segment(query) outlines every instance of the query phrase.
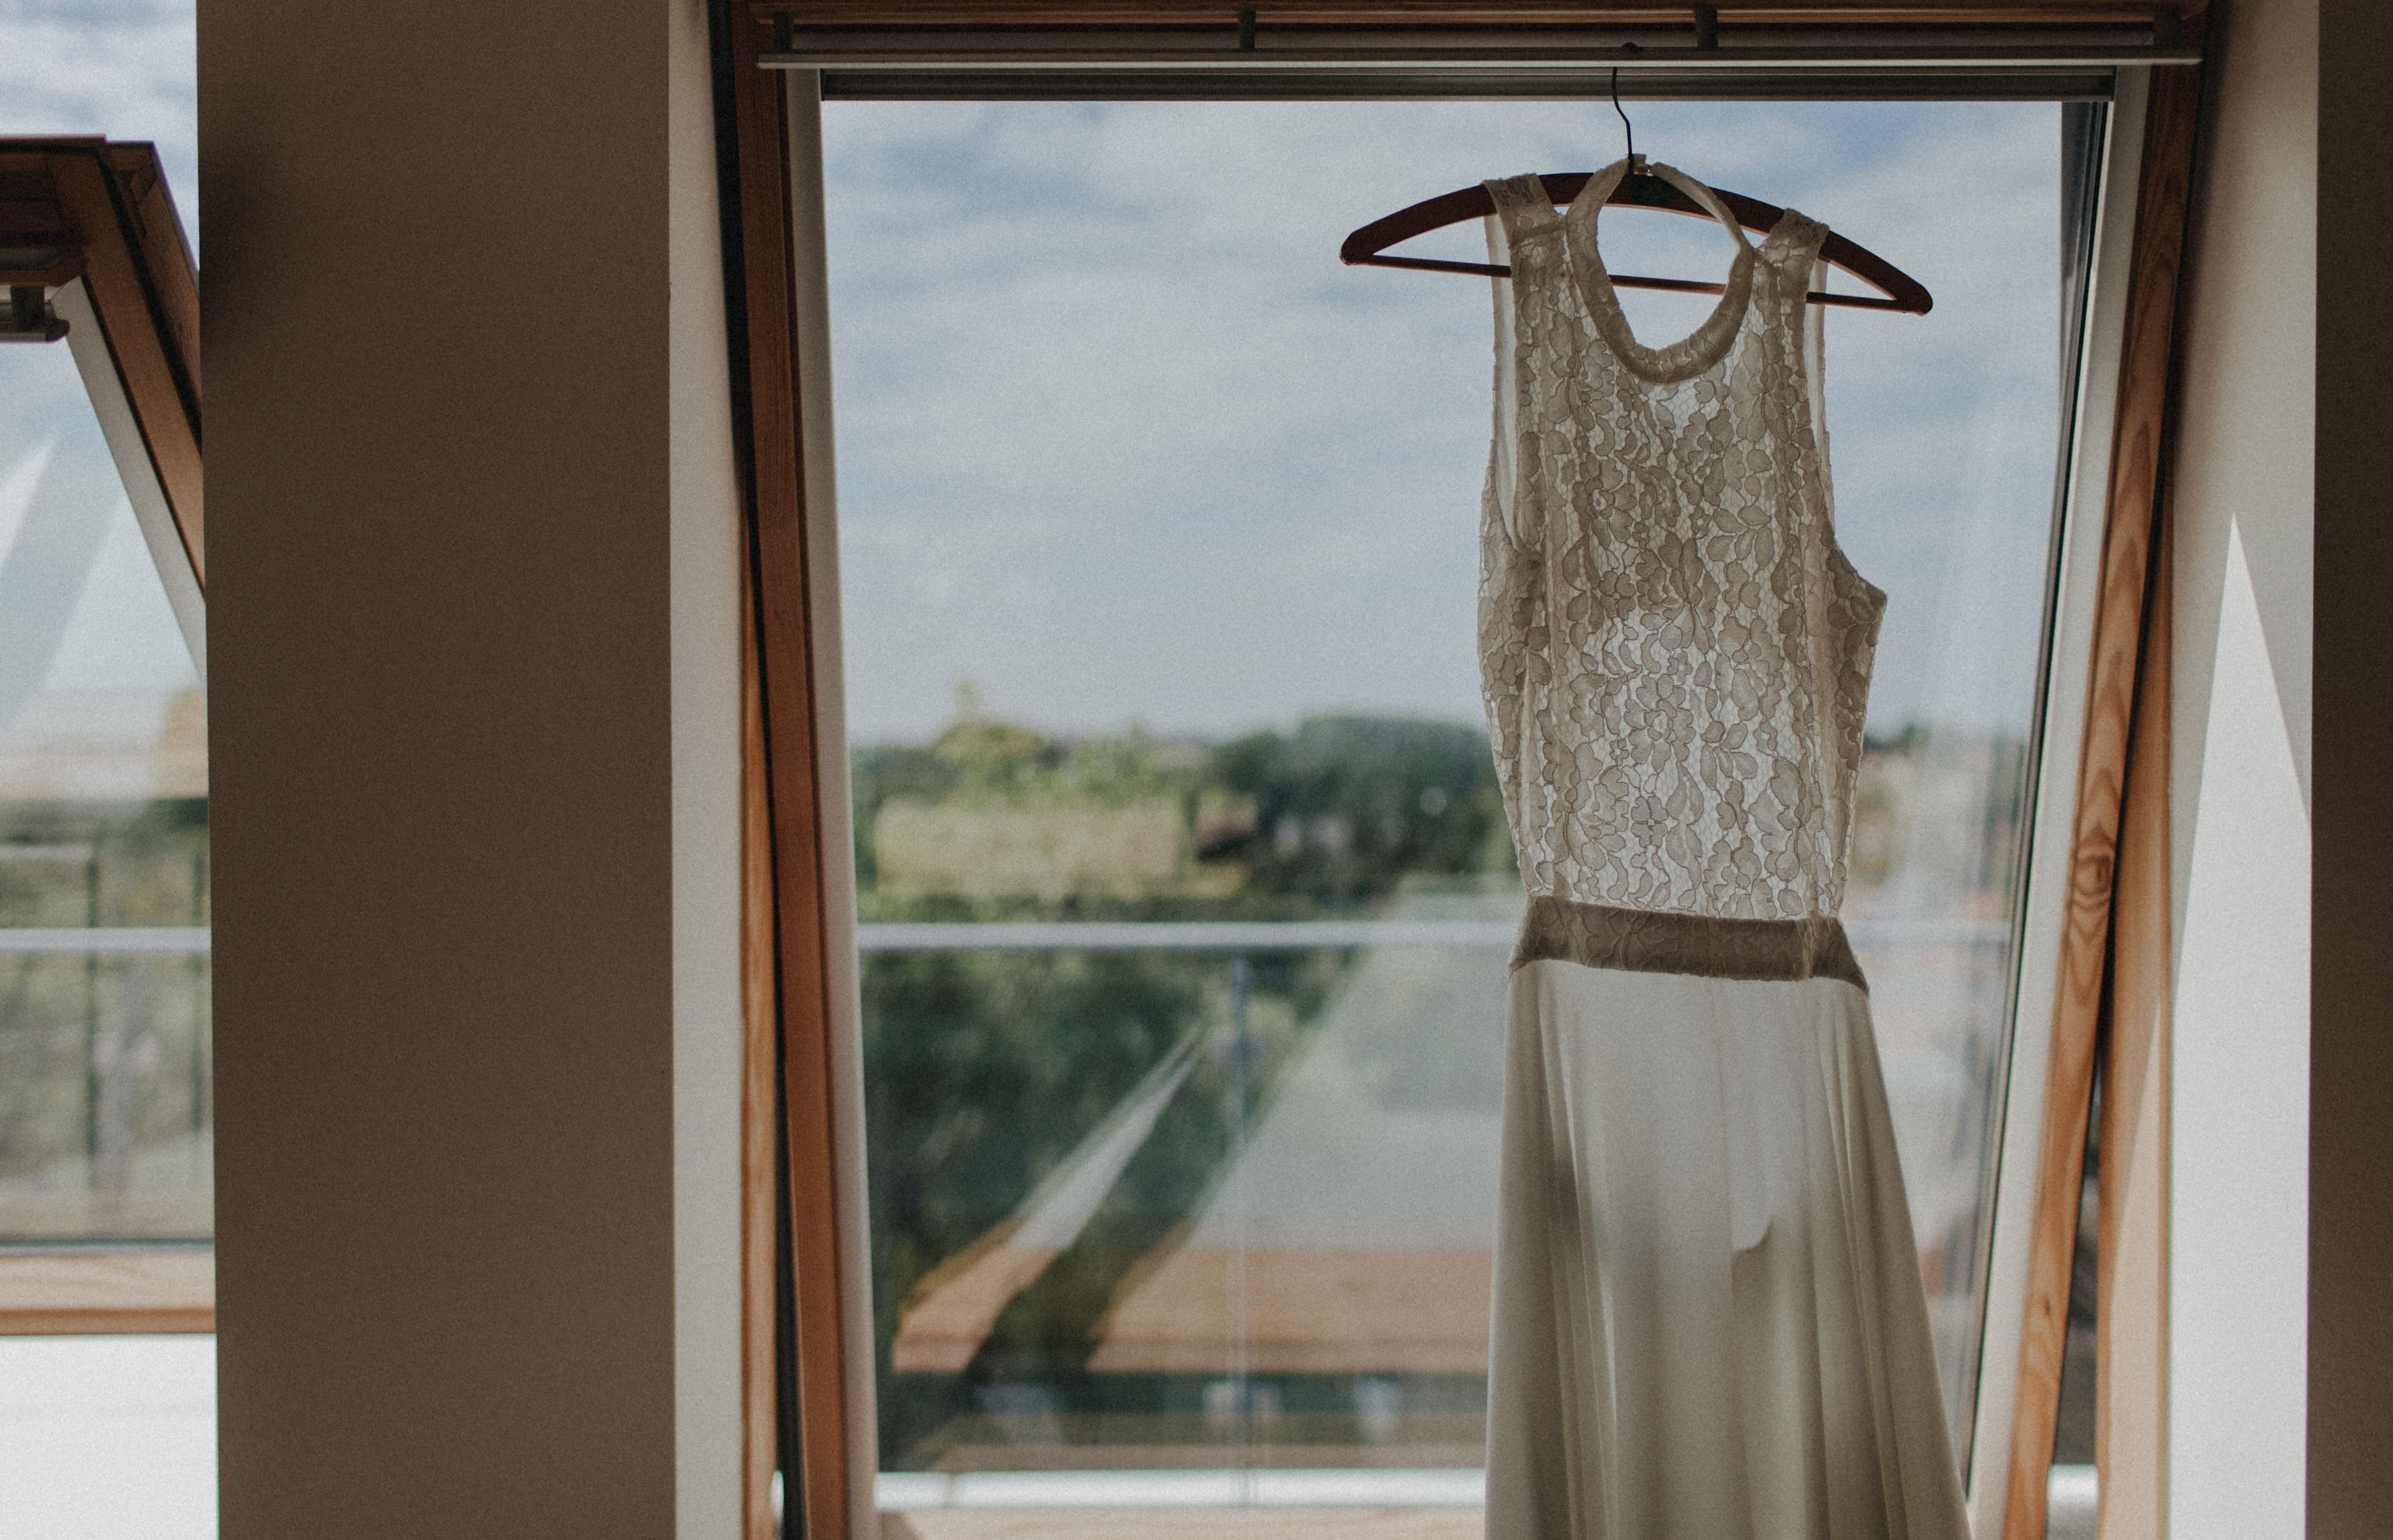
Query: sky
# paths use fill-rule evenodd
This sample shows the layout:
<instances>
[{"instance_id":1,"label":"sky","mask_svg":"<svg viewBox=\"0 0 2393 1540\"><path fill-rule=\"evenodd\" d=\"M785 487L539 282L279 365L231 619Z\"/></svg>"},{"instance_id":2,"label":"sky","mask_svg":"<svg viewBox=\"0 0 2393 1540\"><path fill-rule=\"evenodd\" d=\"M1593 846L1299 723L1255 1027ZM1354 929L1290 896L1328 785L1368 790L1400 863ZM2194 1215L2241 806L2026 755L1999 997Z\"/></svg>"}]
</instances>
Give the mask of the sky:
<instances>
[{"instance_id":1,"label":"sky","mask_svg":"<svg viewBox=\"0 0 2393 1540\"><path fill-rule=\"evenodd\" d=\"M156 142L185 223L196 238L196 78L193 0L0 0L0 134L104 134L111 138Z\"/></svg>"},{"instance_id":2,"label":"sky","mask_svg":"<svg viewBox=\"0 0 2393 1540\"><path fill-rule=\"evenodd\" d=\"M1348 230L1403 205L1497 175L1591 168L1619 156L1622 127L1607 103L832 104L825 110L826 174L850 725L857 743L922 739L951 719L963 679L993 712L1063 733L1109 732L1135 720L1162 734L1213 737L1345 709L1476 721L1481 710L1473 646L1478 516L1490 420L1490 292L1481 279L1341 267L1334 254ZM1927 318L1833 310L1826 324L1828 412L1841 542L1859 568L1890 594L1872 723L2024 731L2034 689L2057 440L2058 105L1630 103L1641 150L1698 178L1817 216L1923 281L1938 302ZM1602 228L1614 269L1716 279L1727 267L1728 236L1696 220L1615 212ZM1631 321L1648 344L1685 334L1713 299L1632 295ZM1484 236L1465 226L1409 249L1484 260Z\"/></svg>"},{"instance_id":3,"label":"sky","mask_svg":"<svg viewBox=\"0 0 2393 1540\"><path fill-rule=\"evenodd\" d=\"M1478 280L1340 267L1334 251L1348 229L1427 195L1517 171L1589 169L1618 156L1621 126L1606 103L830 104L825 119L850 727L858 743L926 737L950 719L966 679L994 712L1065 733L1112 732L1135 720L1165 734L1213 737L1344 709L1471 720L1480 714L1473 646L1478 505L1489 424L1489 290ZM1872 722L2023 730L2033 691L2056 438L2058 120L2054 104L1629 104L1642 150L1710 183L1804 210L1918 276L1938 297L1928 318L1832 311L1826 338L1829 420L1842 543L1890 596ZM46 685L180 688L171 622L61 348L0 347L0 542L20 529L31 498L73 497L105 523ZM155 141L198 249L192 12L189 0L0 0L0 133L75 132ZM1602 228L1615 268L1717 278L1727 238L1699 221L1615 213ZM1710 300L1630 294L1632 320L1649 344L1687 332ZM1465 227L1415 243L1421 254L1477 256L1480 233Z\"/></svg>"}]
</instances>

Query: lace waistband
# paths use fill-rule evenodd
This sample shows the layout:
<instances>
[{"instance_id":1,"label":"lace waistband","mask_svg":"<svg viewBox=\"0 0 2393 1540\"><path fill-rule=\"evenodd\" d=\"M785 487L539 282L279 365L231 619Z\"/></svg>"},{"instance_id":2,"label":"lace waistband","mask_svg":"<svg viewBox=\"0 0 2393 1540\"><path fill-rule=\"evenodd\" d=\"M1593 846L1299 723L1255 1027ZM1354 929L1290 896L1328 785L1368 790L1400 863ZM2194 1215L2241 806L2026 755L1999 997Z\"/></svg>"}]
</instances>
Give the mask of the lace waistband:
<instances>
[{"instance_id":1,"label":"lace waistband","mask_svg":"<svg viewBox=\"0 0 2393 1540\"><path fill-rule=\"evenodd\" d=\"M1565 960L1590 967L1694 975L1736 980L1799 981L1814 977L1835 978L1868 989L1840 921L1833 917L1779 920L1732 919L1645 911L1576 902L1553 896L1532 896L1510 966L1539 960Z\"/></svg>"}]
</instances>

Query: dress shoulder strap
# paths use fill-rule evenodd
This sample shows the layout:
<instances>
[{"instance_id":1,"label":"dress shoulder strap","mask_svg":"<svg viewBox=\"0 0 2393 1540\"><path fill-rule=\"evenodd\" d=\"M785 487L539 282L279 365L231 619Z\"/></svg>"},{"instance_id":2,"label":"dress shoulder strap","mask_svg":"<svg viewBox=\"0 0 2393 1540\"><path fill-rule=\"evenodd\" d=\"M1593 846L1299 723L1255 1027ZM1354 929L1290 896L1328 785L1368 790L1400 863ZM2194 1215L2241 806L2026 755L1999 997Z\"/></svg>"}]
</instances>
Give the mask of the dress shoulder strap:
<instances>
[{"instance_id":1,"label":"dress shoulder strap","mask_svg":"<svg viewBox=\"0 0 2393 1540\"><path fill-rule=\"evenodd\" d=\"M1785 210L1759 245L1756 254L1764 261L1784 270L1802 274L1807 279L1829 234L1828 227L1790 208Z\"/></svg>"},{"instance_id":2,"label":"dress shoulder strap","mask_svg":"<svg viewBox=\"0 0 2393 1540\"><path fill-rule=\"evenodd\" d=\"M1524 241L1559 233L1563 224L1538 176L1527 175L1489 180L1483 184L1489 193L1510 244L1517 247Z\"/></svg>"}]
</instances>

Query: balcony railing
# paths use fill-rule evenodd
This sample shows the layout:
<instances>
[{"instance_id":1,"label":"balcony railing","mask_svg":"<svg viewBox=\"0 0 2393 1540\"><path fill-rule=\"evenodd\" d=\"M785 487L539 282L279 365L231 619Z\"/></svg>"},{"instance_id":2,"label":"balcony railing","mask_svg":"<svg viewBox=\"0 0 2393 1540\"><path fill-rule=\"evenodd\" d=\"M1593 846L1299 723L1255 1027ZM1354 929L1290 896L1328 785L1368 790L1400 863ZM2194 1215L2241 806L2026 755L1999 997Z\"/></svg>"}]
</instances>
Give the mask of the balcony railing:
<instances>
[{"instance_id":1,"label":"balcony railing","mask_svg":"<svg viewBox=\"0 0 2393 1540\"><path fill-rule=\"evenodd\" d=\"M857 928L857 948L864 953L969 950L1170 950L1223 952L1277 952L1354 947L1510 947L1517 938L1519 926L1513 921L1361 920L1046 922L1041 921L866 923ZM2011 926L2005 920L1874 919L1846 922L1853 946L1865 950L1900 946L1998 946L2008 940Z\"/></svg>"},{"instance_id":2,"label":"balcony railing","mask_svg":"<svg viewBox=\"0 0 2393 1540\"><path fill-rule=\"evenodd\" d=\"M0 928L0 956L46 955L104 956L134 954L204 956L211 952L211 930L206 926L182 927L91 927Z\"/></svg>"},{"instance_id":3,"label":"balcony railing","mask_svg":"<svg viewBox=\"0 0 2393 1540\"><path fill-rule=\"evenodd\" d=\"M857 929L858 950L865 953L968 950L1166 950L1234 952L1279 952L1353 947L1510 947L1519 931L1510 921L1301 920L1269 921L1045 922L1041 921L866 923ZM0 955L208 955L213 947L209 927L0 927ZM2009 925L1998 920L1873 920L1846 922L1853 945L1865 949L1906 945L1996 946L2008 939Z\"/></svg>"}]
</instances>

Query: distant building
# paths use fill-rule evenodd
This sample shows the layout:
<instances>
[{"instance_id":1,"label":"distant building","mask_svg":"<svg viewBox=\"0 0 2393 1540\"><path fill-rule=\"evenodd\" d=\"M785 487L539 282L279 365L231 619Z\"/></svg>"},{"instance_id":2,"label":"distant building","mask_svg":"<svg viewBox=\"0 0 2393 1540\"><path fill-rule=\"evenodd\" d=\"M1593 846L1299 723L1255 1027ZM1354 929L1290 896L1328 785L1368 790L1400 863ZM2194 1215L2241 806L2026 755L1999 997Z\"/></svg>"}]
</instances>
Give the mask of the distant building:
<instances>
[{"instance_id":1,"label":"distant building","mask_svg":"<svg viewBox=\"0 0 2393 1540\"><path fill-rule=\"evenodd\" d=\"M1177 802L1157 799L1114 806L1083 803L1017 805L893 801L883 805L872 825L881 892L903 896L1032 897L1052 901L1069 896L1133 897L1165 892L1191 893L1208 885L1193 866L1187 825Z\"/></svg>"},{"instance_id":2,"label":"distant building","mask_svg":"<svg viewBox=\"0 0 2393 1540\"><path fill-rule=\"evenodd\" d=\"M203 798L208 794L206 693L194 689L170 694L149 691L40 691L27 698L0 734L0 801L136 802L162 798Z\"/></svg>"}]
</instances>

